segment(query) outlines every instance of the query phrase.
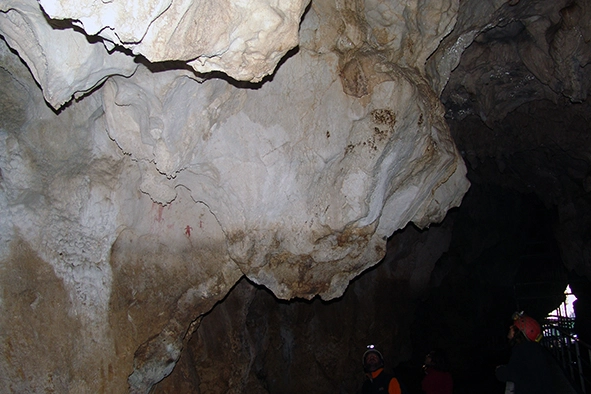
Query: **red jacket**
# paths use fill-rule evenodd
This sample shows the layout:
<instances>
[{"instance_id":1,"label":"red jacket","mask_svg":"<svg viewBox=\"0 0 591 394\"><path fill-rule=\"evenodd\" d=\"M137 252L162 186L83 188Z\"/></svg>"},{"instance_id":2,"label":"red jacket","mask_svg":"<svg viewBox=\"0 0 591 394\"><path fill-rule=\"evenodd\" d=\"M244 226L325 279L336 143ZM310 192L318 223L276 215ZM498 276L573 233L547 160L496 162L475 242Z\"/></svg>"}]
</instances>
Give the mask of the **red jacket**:
<instances>
[{"instance_id":1,"label":"red jacket","mask_svg":"<svg viewBox=\"0 0 591 394\"><path fill-rule=\"evenodd\" d=\"M422 381L421 385L422 389L425 394L452 394L453 388L453 382L451 374L448 372L441 371L433 368L426 368L426 374Z\"/></svg>"}]
</instances>

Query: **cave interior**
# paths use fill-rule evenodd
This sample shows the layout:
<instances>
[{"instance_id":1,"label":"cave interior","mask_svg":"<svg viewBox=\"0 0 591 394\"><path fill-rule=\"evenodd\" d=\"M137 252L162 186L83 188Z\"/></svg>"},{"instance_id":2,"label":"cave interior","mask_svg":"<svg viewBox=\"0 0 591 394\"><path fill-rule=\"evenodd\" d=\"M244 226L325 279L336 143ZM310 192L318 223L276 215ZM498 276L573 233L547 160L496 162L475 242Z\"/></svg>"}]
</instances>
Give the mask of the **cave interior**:
<instances>
[{"instance_id":1,"label":"cave interior","mask_svg":"<svg viewBox=\"0 0 591 394\"><path fill-rule=\"evenodd\" d=\"M387 368L394 370L412 393L420 393L421 367L426 353L435 348L446 351L457 394L503 392L505 385L494 378L494 367L507 361L510 351L506 336L513 312L523 311L540 321L564 302L567 285L576 297L574 331L582 342L591 343L591 109L587 95L591 90L591 44L584 12L591 8L582 0L565 1L548 11L560 14L541 30L532 25L527 1L509 1L513 16L482 30L465 50L440 95L450 133L467 167L470 186L459 207L451 209L442 221L421 229L411 223L388 238L385 258L353 280L342 296L326 302L320 298L280 300L269 290L243 277L214 308L194 321L196 327L170 374L150 388L151 394L178 393L356 393L363 379L361 356L368 344L374 344L383 354ZM530 58L543 39L552 58L550 70ZM272 76L255 85L231 81L237 88L258 89L265 83L272 83ZM151 64L153 72L179 67L178 62ZM421 275L428 277L427 286L417 286ZM434 266L421 264L436 255ZM208 78L227 78L219 73L211 73ZM291 50L279 66L295 53Z\"/></svg>"},{"instance_id":2,"label":"cave interior","mask_svg":"<svg viewBox=\"0 0 591 394\"><path fill-rule=\"evenodd\" d=\"M243 279L226 299L205 316L171 376L156 385L154 393L188 392L195 389L191 371L206 369L224 372L233 361L232 341L248 342L251 336L257 336L254 365L255 377L249 392L355 392L362 379L360 357L368 343L374 344L383 352L386 364L396 371L412 392L420 393L421 366L426 353L435 347L446 351L455 380L455 393L502 393L505 385L494 378L494 367L507 361L510 352L506 337L513 311L523 311L540 321L564 302L567 284L576 298L574 331L581 340L591 344L591 296L589 256L591 200L590 136L591 112L588 99L590 66L581 64L577 70L581 94L574 94L558 79L555 93L537 77L521 56L533 39L518 16L511 21L482 32L464 52L441 96L451 133L466 163L471 186L460 207L451 210L442 222L421 230L411 224L389 237L387 254L383 261L354 280L341 298L327 302L318 299L279 301L267 290ZM415 248L427 250L433 245L426 239L439 230L449 234L449 245L438 259L430 275L428 288L415 290L409 282L402 258ZM246 317L238 323L229 321L237 309ZM549 28L545 39L552 43L556 29ZM572 1L563 17L578 6ZM198 365L207 358L206 366Z\"/></svg>"}]
</instances>

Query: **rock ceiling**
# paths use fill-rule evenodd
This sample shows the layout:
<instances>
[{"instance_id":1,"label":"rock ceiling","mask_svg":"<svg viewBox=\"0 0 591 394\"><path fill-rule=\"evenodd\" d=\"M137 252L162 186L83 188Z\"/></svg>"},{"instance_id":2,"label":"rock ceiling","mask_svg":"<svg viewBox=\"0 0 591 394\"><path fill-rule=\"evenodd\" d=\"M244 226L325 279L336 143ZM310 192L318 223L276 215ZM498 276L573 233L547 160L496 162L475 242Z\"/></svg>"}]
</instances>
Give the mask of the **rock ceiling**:
<instances>
[{"instance_id":1,"label":"rock ceiling","mask_svg":"<svg viewBox=\"0 0 591 394\"><path fill-rule=\"evenodd\" d=\"M206 314L244 277L269 289L278 299L340 298L352 280L385 257L388 238L411 223L422 230L442 221L450 209L459 206L470 185L465 162L484 171L490 156L499 170L513 172L513 188L537 193L545 203L559 207L561 225L558 229L566 266L588 274L589 237L572 235L588 224L577 212L589 212L589 109L586 101L591 79L590 4L580 1L477 1L439 0L377 1L279 1L216 2L180 0L124 1L0 0L0 176L0 218L3 358L0 365L11 391L112 392L147 392L172 370L183 348ZM427 258L404 274L415 292L428 281L434 262ZM67 345L68 350L55 360L44 356ZM536 156L522 154L542 145Z\"/></svg>"}]
</instances>

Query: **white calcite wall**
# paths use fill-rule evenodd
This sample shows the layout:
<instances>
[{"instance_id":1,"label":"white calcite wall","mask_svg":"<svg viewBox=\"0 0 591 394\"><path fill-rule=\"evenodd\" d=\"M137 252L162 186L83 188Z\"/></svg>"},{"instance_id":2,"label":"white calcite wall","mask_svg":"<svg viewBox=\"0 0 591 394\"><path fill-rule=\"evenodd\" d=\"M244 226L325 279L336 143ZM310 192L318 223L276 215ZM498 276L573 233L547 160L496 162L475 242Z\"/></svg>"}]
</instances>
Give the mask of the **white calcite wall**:
<instances>
[{"instance_id":1,"label":"white calcite wall","mask_svg":"<svg viewBox=\"0 0 591 394\"><path fill-rule=\"evenodd\" d=\"M61 21L52 21L50 25L35 0L8 0L0 2L0 30L4 39L26 64L38 84L42 87L44 97L48 103L57 109L74 97L79 97L89 92L111 75L119 75L130 76L135 70L137 65L132 58L119 51L108 51L103 43L94 39L90 39Z\"/></svg>"},{"instance_id":2,"label":"white calcite wall","mask_svg":"<svg viewBox=\"0 0 591 394\"><path fill-rule=\"evenodd\" d=\"M110 48L117 44L129 49L136 55L141 55L153 62L176 60L185 61L198 72L222 71L238 80L260 81L264 76L270 74L286 52L298 44L298 26L308 1L294 0L287 1L269 0L225 1L189 0L124 1L67 0L40 0L40 5L51 19L71 19L88 34L102 37Z\"/></svg>"},{"instance_id":3,"label":"white calcite wall","mask_svg":"<svg viewBox=\"0 0 591 394\"><path fill-rule=\"evenodd\" d=\"M4 115L0 124L1 284L3 291L0 339L5 350L0 369L12 391L144 392L169 373L201 315L209 311L243 275L269 288L280 299L342 296L350 280L382 259L388 235L412 222L422 228L442 220L448 210L459 204L469 185L465 177L465 167L449 135L440 102L424 75L425 61L454 24L458 1L409 1L396 5L374 1L356 4L322 1L312 4L299 24L307 3L250 1L226 4L192 1L84 1L0 1L1 65L0 101ZM46 357L55 347L67 349L50 362ZM233 78L195 73L219 70ZM44 319L56 311L68 318ZM280 58L291 51L276 70ZM38 362L27 362L32 353Z\"/></svg>"}]
</instances>

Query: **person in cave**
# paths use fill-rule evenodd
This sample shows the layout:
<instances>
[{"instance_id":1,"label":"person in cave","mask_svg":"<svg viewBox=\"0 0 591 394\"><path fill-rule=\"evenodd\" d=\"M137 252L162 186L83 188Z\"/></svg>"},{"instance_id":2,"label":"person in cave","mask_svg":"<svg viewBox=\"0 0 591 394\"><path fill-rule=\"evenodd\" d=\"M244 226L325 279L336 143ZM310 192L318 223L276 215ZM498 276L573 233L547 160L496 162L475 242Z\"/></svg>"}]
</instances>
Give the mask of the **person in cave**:
<instances>
[{"instance_id":1,"label":"person in cave","mask_svg":"<svg viewBox=\"0 0 591 394\"><path fill-rule=\"evenodd\" d=\"M549 356L539 342L542 338L541 326L536 320L520 312L513 315L514 322L510 327L508 337L511 348L511 355L508 364L498 366L495 371L497 379L507 384L505 393L524 394L554 394L554 387L551 378L552 374Z\"/></svg>"},{"instance_id":2,"label":"person in cave","mask_svg":"<svg viewBox=\"0 0 591 394\"><path fill-rule=\"evenodd\" d=\"M405 392L397 378L395 376L384 371L384 362L382 354L372 345L370 345L363 355L362 359L364 371L366 375L366 378L363 383L361 393L364 394L384 393L391 394L404 394Z\"/></svg>"},{"instance_id":3,"label":"person in cave","mask_svg":"<svg viewBox=\"0 0 591 394\"><path fill-rule=\"evenodd\" d=\"M434 349L426 355L423 367L424 376L421 382L421 388L424 394L452 394L453 390L453 379L451 374L447 368L447 358L444 352L439 349Z\"/></svg>"}]
</instances>

